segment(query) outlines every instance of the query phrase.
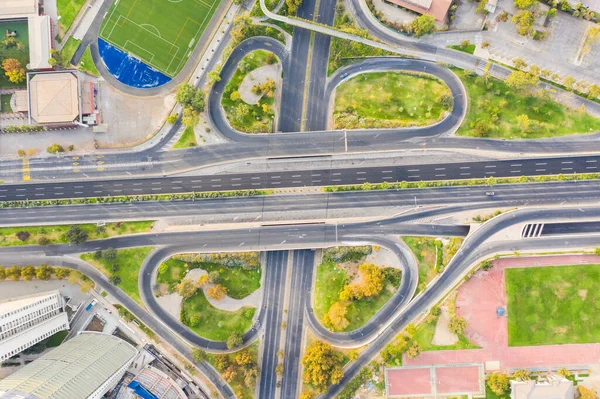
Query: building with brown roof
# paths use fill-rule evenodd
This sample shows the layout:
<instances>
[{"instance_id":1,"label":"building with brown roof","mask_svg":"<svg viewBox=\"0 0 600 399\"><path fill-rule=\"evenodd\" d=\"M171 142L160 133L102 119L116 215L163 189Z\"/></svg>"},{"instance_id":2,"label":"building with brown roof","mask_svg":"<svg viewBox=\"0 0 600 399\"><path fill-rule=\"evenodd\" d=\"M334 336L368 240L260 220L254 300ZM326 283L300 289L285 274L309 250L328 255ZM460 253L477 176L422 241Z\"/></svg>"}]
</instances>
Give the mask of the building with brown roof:
<instances>
[{"instance_id":1,"label":"building with brown roof","mask_svg":"<svg viewBox=\"0 0 600 399\"><path fill-rule=\"evenodd\" d=\"M76 76L69 72L58 72L54 73L48 73L36 74L28 81L29 95L29 116L36 122L41 124L60 123L70 123L80 116L79 82Z\"/></svg>"},{"instance_id":2,"label":"building with brown roof","mask_svg":"<svg viewBox=\"0 0 600 399\"><path fill-rule=\"evenodd\" d=\"M447 14L453 0L384 0L390 3L397 5L420 14L430 15L433 16L438 23L445 23Z\"/></svg>"}]
</instances>

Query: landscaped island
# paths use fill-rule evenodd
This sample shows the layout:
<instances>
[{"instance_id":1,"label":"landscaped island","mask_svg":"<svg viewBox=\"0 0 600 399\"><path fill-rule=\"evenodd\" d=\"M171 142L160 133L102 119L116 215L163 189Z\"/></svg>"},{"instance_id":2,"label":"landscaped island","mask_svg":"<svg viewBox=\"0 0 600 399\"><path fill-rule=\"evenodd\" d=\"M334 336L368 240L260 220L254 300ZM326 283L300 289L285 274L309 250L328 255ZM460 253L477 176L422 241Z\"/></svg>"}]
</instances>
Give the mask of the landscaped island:
<instances>
[{"instance_id":1,"label":"landscaped island","mask_svg":"<svg viewBox=\"0 0 600 399\"><path fill-rule=\"evenodd\" d=\"M334 129L386 128L416 126L425 126L433 124L442 119L452 109L453 99L450 90L446 84L432 75L421 73L393 72L373 72L359 75L340 85L336 90L334 114Z\"/></svg>"}]
</instances>

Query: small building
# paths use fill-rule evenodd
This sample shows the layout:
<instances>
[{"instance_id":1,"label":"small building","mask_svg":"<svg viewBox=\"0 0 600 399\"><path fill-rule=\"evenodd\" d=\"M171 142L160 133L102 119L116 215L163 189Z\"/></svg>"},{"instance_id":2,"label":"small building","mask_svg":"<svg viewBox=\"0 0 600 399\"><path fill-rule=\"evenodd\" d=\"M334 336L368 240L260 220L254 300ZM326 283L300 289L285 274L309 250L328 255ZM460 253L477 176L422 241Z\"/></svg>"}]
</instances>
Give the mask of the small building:
<instances>
[{"instance_id":1,"label":"small building","mask_svg":"<svg viewBox=\"0 0 600 399\"><path fill-rule=\"evenodd\" d=\"M511 399L574 399L574 389L572 381L571 381L561 377L559 378L551 379L548 381L540 382L531 380L527 381L511 381Z\"/></svg>"},{"instance_id":2,"label":"small building","mask_svg":"<svg viewBox=\"0 0 600 399\"><path fill-rule=\"evenodd\" d=\"M11 19L25 19L32 16L39 16L38 0L2 0L0 3L0 20Z\"/></svg>"},{"instance_id":3,"label":"small building","mask_svg":"<svg viewBox=\"0 0 600 399\"><path fill-rule=\"evenodd\" d=\"M84 332L71 339L2 380L0 380L0 399L100 399L107 392L117 384L137 355L138 351L132 345L117 337L100 333Z\"/></svg>"},{"instance_id":4,"label":"small building","mask_svg":"<svg viewBox=\"0 0 600 399\"><path fill-rule=\"evenodd\" d=\"M4 361L43 340L60 331L69 329L68 316L64 309L64 300L59 291L55 290L39 294L7 299L0 301L0 361Z\"/></svg>"},{"instance_id":5,"label":"small building","mask_svg":"<svg viewBox=\"0 0 600 399\"><path fill-rule=\"evenodd\" d=\"M79 82L77 77L72 73L68 71L63 72L47 73L40 73L36 74L28 81L29 99L29 117L39 124L52 124L71 123L77 118L81 119L80 110Z\"/></svg>"},{"instance_id":6,"label":"small building","mask_svg":"<svg viewBox=\"0 0 600 399\"><path fill-rule=\"evenodd\" d=\"M384 0L388 3L399 6L420 14L430 15L433 16L438 23L445 23L447 14L453 0Z\"/></svg>"}]
</instances>

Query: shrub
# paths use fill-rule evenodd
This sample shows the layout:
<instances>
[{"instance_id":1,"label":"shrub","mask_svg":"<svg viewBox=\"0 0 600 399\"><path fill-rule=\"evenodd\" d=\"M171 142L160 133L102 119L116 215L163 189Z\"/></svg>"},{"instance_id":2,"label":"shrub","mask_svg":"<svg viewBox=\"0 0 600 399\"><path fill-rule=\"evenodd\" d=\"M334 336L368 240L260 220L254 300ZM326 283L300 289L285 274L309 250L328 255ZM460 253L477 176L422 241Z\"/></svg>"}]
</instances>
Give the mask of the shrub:
<instances>
[{"instance_id":1,"label":"shrub","mask_svg":"<svg viewBox=\"0 0 600 399\"><path fill-rule=\"evenodd\" d=\"M49 245L50 241L47 237L40 237L38 240L38 245L44 246Z\"/></svg>"},{"instance_id":2,"label":"shrub","mask_svg":"<svg viewBox=\"0 0 600 399\"><path fill-rule=\"evenodd\" d=\"M27 240L30 236L30 233L26 231L20 231L16 233L17 238L21 241L23 242Z\"/></svg>"}]
</instances>

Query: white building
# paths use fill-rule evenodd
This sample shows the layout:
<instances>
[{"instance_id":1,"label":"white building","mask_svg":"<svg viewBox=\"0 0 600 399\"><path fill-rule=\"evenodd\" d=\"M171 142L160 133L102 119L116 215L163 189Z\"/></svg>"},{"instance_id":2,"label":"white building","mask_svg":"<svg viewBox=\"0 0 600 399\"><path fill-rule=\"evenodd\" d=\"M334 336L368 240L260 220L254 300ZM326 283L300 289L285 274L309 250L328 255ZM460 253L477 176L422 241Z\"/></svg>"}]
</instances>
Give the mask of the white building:
<instances>
[{"instance_id":1,"label":"white building","mask_svg":"<svg viewBox=\"0 0 600 399\"><path fill-rule=\"evenodd\" d=\"M531 380L523 381L511 381L511 399L573 399L575 395L574 387L572 381L557 376L557 378L553 378L547 381L540 382Z\"/></svg>"},{"instance_id":2,"label":"white building","mask_svg":"<svg viewBox=\"0 0 600 399\"><path fill-rule=\"evenodd\" d=\"M59 291L55 290L43 293L14 298L0 300L0 361L6 360L48 337L60 331L69 329L68 317L64 309L64 301Z\"/></svg>"},{"instance_id":3,"label":"white building","mask_svg":"<svg viewBox=\"0 0 600 399\"><path fill-rule=\"evenodd\" d=\"M91 332L84 332L71 339L4 379L0 381L0 399L100 399L107 392L117 384L138 353L137 349L130 344L115 336Z\"/></svg>"}]
</instances>

